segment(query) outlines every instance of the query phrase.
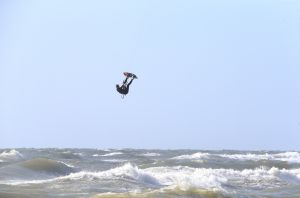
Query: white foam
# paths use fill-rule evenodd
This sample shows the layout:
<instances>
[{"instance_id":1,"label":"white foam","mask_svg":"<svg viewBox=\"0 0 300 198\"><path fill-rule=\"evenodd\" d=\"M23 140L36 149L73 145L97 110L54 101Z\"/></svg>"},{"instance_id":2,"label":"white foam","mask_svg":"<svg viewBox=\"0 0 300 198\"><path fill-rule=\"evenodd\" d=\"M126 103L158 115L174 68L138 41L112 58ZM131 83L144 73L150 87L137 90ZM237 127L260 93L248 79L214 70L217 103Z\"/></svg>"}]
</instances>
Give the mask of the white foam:
<instances>
[{"instance_id":1,"label":"white foam","mask_svg":"<svg viewBox=\"0 0 300 198\"><path fill-rule=\"evenodd\" d=\"M214 169L198 168L182 167L163 167L149 168L144 170L155 178L163 185L174 186L178 186L182 189L197 188L203 188L213 190L217 190L226 191L225 184L238 185L242 185L242 187L256 187L260 188L264 187L267 188L278 187L279 184L300 184L300 169L294 169L290 170L274 168L266 169L268 168L246 169L241 171L237 170L229 169Z\"/></svg>"},{"instance_id":2,"label":"white foam","mask_svg":"<svg viewBox=\"0 0 300 198\"><path fill-rule=\"evenodd\" d=\"M121 152L114 152L106 154L102 155L99 155L105 157L109 156L120 155L124 153Z\"/></svg>"},{"instance_id":3,"label":"white foam","mask_svg":"<svg viewBox=\"0 0 300 198\"><path fill-rule=\"evenodd\" d=\"M102 155L98 154L94 154L91 156L96 157L107 157L116 155L120 155L124 153L121 152L114 152L106 154Z\"/></svg>"},{"instance_id":4,"label":"white foam","mask_svg":"<svg viewBox=\"0 0 300 198\"><path fill-rule=\"evenodd\" d=\"M66 176L63 176L52 179L42 180L37 180L23 181L19 180L3 181L3 184L16 185L28 184L47 183L55 181L74 180L79 180L84 179L89 181L93 181L95 179L102 179L100 180L109 179L131 179L136 181L140 183L150 184L153 185L157 185L159 184L157 180L153 177L144 171L134 166L129 163L126 163L125 165L104 171L96 172L82 171L74 173L72 173Z\"/></svg>"},{"instance_id":5,"label":"white foam","mask_svg":"<svg viewBox=\"0 0 300 198\"><path fill-rule=\"evenodd\" d=\"M224 158L227 158L232 159L245 161L248 160L258 161L261 160L269 160L273 159L273 156L267 153L265 154L256 154L249 153L245 154L224 154L216 155Z\"/></svg>"},{"instance_id":6,"label":"white foam","mask_svg":"<svg viewBox=\"0 0 300 198\"><path fill-rule=\"evenodd\" d=\"M171 159L182 160L188 159L193 160L197 160L206 159L212 154L206 153L199 152L189 155L182 155L175 157L174 157Z\"/></svg>"},{"instance_id":7,"label":"white foam","mask_svg":"<svg viewBox=\"0 0 300 198\"><path fill-rule=\"evenodd\" d=\"M199 169L186 167L182 167L161 167L149 168L144 171L148 172L149 171L162 185L169 186L179 187L185 190L192 188L203 188L215 190L222 190L222 184L227 182L227 178L221 174L216 174L214 169Z\"/></svg>"},{"instance_id":8,"label":"white foam","mask_svg":"<svg viewBox=\"0 0 300 198\"><path fill-rule=\"evenodd\" d=\"M300 163L300 153L298 152L288 152L273 154L266 153L262 154L247 153L245 154L214 154L198 152L190 155L183 155L171 158L171 159L180 160L200 160L207 159L211 157L219 157L236 160L245 161L250 160L254 161L265 160L271 160L284 161L290 163Z\"/></svg>"},{"instance_id":9,"label":"white foam","mask_svg":"<svg viewBox=\"0 0 300 198\"><path fill-rule=\"evenodd\" d=\"M100 160L106 162L119 163L124 162L128 162L128 160L116 159L108 159L104 160Z\"/></svg>"},{"instance_id":10,"label":"white foam","mask_svg":"<svg viewBox=\"0 0 300 198\"><path fill-rule=\"evenodd\" d=\"M130 163L126 163L125 165L105 171L97 172L91 172L83 171L75 173L71 173L70 175L64 176L57 178L59 180L79 180L81 179L94 180L95 178L100 179L127 179L125 178L135 180L140 183L143 183L155 185L159 184L157 180L153 177L144 171L140 169L139 169L135 166L131 165Z\"/></svg>"},{"instance_id":11,"label":"white foam","mask_svg":"<svg viewBox=\"0 0 300 198\"><path fill-rule=\"evenodd\" d=\"M283 169L262 167L254 169L246 169L242 170L226 169L194 168L182 166L170 167L154 167L143 169L141 169L129 163L127 163L121 166L104 171L95 172L85 171L81 171L76 173L72 173L68 175L46 180L18 181L9 181L9 185L16 185L32 183L41 183L57 181L81 180L94 181L95 179L106 180L121 180L125 182L128 181L133 180L138 183L149 185L155 185L163 187L179 188L185 190L193 188L202 188L210 190L214 190L228 192L227 186L240 186L243 188L253 187L258 188L272 188L284 185L295 184L300 185L300 169L289 169L291 170ZM4 181L7 185L7 181Z\"/></svg>"},{"instance_id":12,"label":"white foam","mask_svg":"<svg viewBox=\"0 0 300 198\"><path fill-rule=\"evenodd\" d=\"M160 156L160 154L158 153L148 153L150 152L142 154L140 155L150 157Z\"/></svg>"},{"instance_id":13,"label":"white foam","mask_svg":"<svg viewBox=\"0 0 300 198\"><path fill-rule=\"evenodd\" d=\"M68 164L62 161L56 161L63 164L70 168L74 168L75 166Z\"/></svg>"},{"instance_id":14,"label":"white foam","mask_svg":"<svg viewBox=\"0 0 300 198\"><path fill-rule=\"evenodd\" d=\"M286 152L282 153L274 154L274 158L278 160L285 161L292 163L300 163L300 153L298 152Z\"/></svg>"},{"instance_id":15,"label":"white foam","mask_svg":"<svg viewBox=\"0 0 300 198\"><path fill-rule=\"evenodd\" d=\"M300 153L296 152L283 152L285 153L271 154L266 153L264 154L254 154L250 153L246 154L228 154L218 155L225 158L227 158L239 160L252 160L256 161L263 160L274 160L283 161L291 163L300 163Z\"/></svg>"},{"instance_id":16,"label":"white foam","mask_svg":"<svg viewBox=\"0 0 300 198\"><path fill-rule=\"evenodd\" d=\"M22 154L17 151L18 150L12 149L14 150L6 151L2 152L0 155L0 160L3 162L8 161L21 159L23 158Z\"/></svg>"}]
</instances>

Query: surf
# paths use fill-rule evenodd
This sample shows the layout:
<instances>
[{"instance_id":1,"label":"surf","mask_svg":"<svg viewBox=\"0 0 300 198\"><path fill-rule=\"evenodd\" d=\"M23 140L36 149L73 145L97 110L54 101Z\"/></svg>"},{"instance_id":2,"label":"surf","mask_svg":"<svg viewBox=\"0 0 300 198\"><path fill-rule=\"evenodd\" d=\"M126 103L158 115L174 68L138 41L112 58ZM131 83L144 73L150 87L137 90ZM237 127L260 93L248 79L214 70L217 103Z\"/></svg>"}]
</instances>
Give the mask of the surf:
<instances>
[{"instance_id":1,"label":"surf","mask_svg":"<svg viewBox=\"0 0 300 198\"><path fill-rule=\"evenodd\" d=\"M21 153L14 149L7 151L2 151L4 152L0 153L0 162L6 162L15 161L23 159L23 155Z\"/></svg>"},{"instance_id":2,"label":"surf","mask_svg":"<svg viewBox=\"0 0 300 198\"><path fill-rule=\"evenodd\" d=\"M23 161L18 163L5 166L0 168L0 178L3 180L11 181L9 182L3 182L6 183L22 182L23 180L25 183L34 180L40 180L54 178L61 176L68 175L71 173L77 171L73 167L62 162L45 158L35 158L29 160Z\"/></svg>"}]
</instances>

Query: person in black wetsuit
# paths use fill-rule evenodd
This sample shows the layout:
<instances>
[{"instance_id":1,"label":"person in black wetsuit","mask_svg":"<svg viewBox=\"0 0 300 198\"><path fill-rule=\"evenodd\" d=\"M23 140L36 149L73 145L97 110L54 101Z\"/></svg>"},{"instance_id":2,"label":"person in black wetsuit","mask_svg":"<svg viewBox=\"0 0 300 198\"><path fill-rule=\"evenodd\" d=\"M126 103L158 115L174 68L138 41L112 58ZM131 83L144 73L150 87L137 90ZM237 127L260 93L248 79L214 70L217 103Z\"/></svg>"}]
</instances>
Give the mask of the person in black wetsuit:
<instances>
[{"instance_id":1,"label":"person in black wetsuit","mask_svg":"<svg viewBox=\"0 0 300 198\"><path fill-rule=\"evenodd\" d=\"M130 82L127 84L127 79L128 81L129 77L125 77L127 78L123 81L123 85L121 86L120 87L117 83L116 87L117 91L121 94L125 95L128 94L129 90L129 86L130 86L134 79L133 77Z\"/></svg>"}]
</instances>

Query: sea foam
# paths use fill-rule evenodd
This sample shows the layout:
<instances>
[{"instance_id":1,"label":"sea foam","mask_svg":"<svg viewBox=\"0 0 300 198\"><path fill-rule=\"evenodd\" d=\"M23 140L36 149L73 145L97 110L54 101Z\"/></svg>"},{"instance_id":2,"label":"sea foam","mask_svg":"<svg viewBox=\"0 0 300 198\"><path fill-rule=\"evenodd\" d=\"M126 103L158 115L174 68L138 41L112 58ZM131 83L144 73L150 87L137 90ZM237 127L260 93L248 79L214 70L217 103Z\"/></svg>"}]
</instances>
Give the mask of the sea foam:
<instances>
[{"instance_id":1,"label":"sea foam","mask_svg":"<svg viewBox=\"0 0 300 198\"><path fill-rule=\"evenodd\" d=\"M0 154L0 161L5 162L7 161L11 161L18 160L23 158L23 155L19 152L16 150L14 149L9 151L5 151L1 153Z\"/></svg>"},{"instance_id":2,"label":"sea foam","mask_svg":"<svg viewBox=\"0 0 300 198\"><path fill-rule=\"evenodd\" d=\"M288 152L273 154L275 153L269 154L271 153L257 154L253 153L239 154L215 154L198 152L193 154L187 155L182 155L175 157L174 157L170 159L177 160L194 160L194 161L212 158L213 157L222 157L222 158L235 160L244 161L250 160L251 161L267 160L276 161L282 161L290 163L300 163L300 153L298 152Z\"/></svg>"},{"instance_id":3,"label":"sea foam","mask_svg":"<svg viewBox=\"0 0 300 198\"><path fill-rule=\"evenodd\" d=\"M265 189L277 187L284 185L295 184L300 185L300 169L291 169L289 170L285 169L261 167L253 169L236 170L232 169L195 168L183 166L167 167L154 167L143 169L141 169L131 163L127 163L121 166L104 171L93 172L89 171L84 171L74 172L64 176L60 176L52 179L44 180L18 181L11 181L10 185L17 185L27 183L61 182L74 181L93 181L97 180L106 181L112 180L114 181L118 180L121 182L133 182L141 185L161 187L179 188L183 190L198 189L205 189L215 191L227 192L231 186L239 186L245 188Z\"/></svg>"},{"instance_id":4,"label":"sea foam","mask_svg":"<svg viewBox=\"0 0 300 198\"><path fill-rule=\"evenodd\" d=\"M183 160L187 159L194 160L199 160L208 158L211 154L207 153L198 152L190 155L182 155L175 157L171 158L173 159L178 160Z\"/></svg>"},{"instance_id":5,"label":"sea foam","mask_svg":"<svg viewBox=\"0 0 300 198\"><path fill-rule=\"evenodd\" d=\"M142 156L151 157L160 156L160 154L158 153L148 153L150 152L142 154L141 153Z\"/></svg>"},{"instance_id":6,"label":"sea foam","mask_svg":"<svg viewBox=\"0 0 300 198\"><path fill-rule=\"evenodd\" d=\"M124 153L121 152L114 152L106 154L102 155L99 155L104 157L111 156L120 155Z\"/></svg>"},{"instance_id":7,"label":"sea foam","mask_svg":"<svg viewBox=\"0 0 300 198\"><path fill-rule=\"evenodd\" d=\"M59 180L88 180L92 181L96 179L105 180L121 180L125 182L131 180L141 184L156 186L178 188L186 190L197 188L221 191L226 192L229 184L241 185L246 188L267 188L278 187L279 184L300 184L300 169L293 169L289 170L285 169L271 168L262 167L254 169L246 169L242 170L226 169L196 168L182 166L170 167L156 167L141 169L129 163L127 163L122 166L111 169L105 171L95 172L82 171L65 176L57 178Z\"/></svg>"}]
</instances>

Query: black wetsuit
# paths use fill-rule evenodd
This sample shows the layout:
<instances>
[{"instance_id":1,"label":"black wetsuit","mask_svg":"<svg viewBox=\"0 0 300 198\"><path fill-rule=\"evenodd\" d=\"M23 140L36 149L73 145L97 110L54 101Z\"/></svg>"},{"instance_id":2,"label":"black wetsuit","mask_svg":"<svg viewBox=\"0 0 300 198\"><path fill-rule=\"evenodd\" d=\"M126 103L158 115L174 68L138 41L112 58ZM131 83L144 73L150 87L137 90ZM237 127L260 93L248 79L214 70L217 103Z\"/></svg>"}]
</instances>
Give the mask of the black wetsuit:
<instances>
[{"instance_id":1,"label":"black wetsuit","mask_svg":"<svg viewBox=\"0 0 300 198\"><path fill-rule=\"evenodd\" d=\"M124 81L122 86L121 87L117 87L117 91L120 93L125 95L128 94L129 90L129 86L130 86L133 80L132 78L131 81L126 85L128 78L128 76Z\"/></svg>"}]
</instances>

